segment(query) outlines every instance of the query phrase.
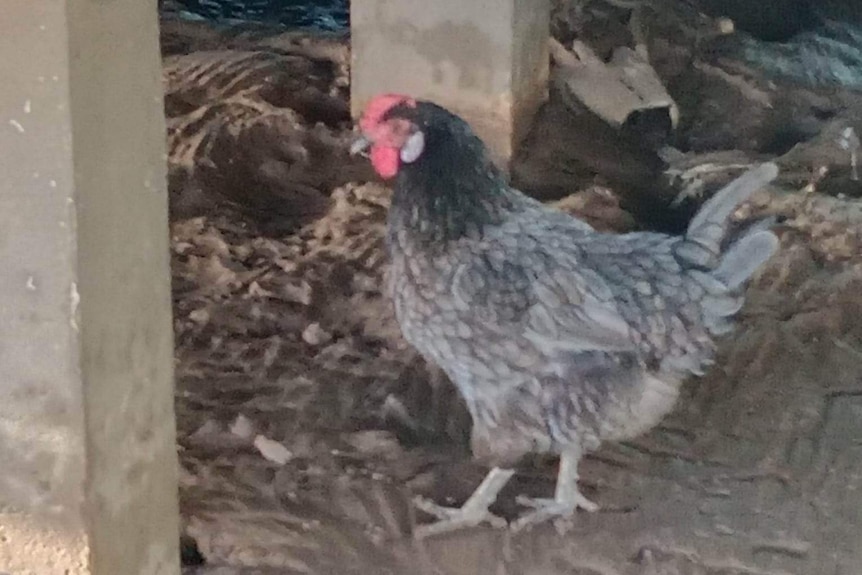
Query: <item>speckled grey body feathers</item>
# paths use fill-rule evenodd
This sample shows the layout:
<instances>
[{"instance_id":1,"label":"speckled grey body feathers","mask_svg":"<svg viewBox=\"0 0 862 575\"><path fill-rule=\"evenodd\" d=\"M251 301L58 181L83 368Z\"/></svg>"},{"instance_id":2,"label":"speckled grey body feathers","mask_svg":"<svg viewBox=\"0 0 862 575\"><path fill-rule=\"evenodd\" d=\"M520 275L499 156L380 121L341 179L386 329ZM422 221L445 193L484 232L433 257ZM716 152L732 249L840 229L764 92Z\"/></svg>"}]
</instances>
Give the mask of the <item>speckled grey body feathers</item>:
<instances>
[{"instance_id":1,"label":"speckled grey body feathers","mask_svg":"<svg viewBox=\"0 0 862 575\"><path fill-rule=\"evenodd\" d=\"M603 441L630 438L647 431L674 407L680 385L690 374L701 374L715 357L714 337L727 332L743 303L744 283L777 248L777 238L764 226L754 226L735 238L727 238L728 219L739 204L777 175L773 163L756 167L720 191L697 214L683 237L652 233L606 234L593 231L587 224L553 210L506 186L487 166L458 165L449 173L409 172L397 182L389 224L389 247L392 260L392 294L404 337L430 361L442 367L461 392L474 419L474 451L498 465L507 465L528 452L590 451ZM456 225L457 233L437 233L449 223L475 214L482 216ZM461 153L454 158L469 157L469 145Z\"/></svg>"}]
</instances>

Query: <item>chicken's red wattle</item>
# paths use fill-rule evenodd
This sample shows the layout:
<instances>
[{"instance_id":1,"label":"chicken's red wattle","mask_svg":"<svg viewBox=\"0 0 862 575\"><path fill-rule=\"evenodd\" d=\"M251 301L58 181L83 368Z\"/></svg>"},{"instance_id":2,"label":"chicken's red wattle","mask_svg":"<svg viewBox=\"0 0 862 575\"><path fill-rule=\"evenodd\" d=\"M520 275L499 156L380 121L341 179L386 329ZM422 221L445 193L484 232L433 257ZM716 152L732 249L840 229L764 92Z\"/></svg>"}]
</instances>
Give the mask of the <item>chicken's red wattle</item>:
<instances>
[{"instance_id":1,"label":"chicken's red wattle","mask_svg":"<svg viewBox=\"0 0 862 575\"><path fill-rule=\"evenodd\" d=\"M371 147L370 156L370 160L377 173L384 179L388 179L393 177L397 174L399 166L399 153L398 149L392 147L380 145L375 145Z\"/></svg>"}]
</instances>

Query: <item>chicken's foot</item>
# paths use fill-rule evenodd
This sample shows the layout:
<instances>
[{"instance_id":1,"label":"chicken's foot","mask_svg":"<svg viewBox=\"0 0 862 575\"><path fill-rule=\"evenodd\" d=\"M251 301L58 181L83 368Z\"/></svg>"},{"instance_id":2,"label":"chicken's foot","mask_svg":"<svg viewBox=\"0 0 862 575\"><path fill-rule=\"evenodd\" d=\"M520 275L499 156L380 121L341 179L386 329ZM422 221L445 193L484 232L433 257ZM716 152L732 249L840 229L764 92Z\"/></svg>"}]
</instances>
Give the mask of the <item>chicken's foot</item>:
<instances>
[{"instance_id":1,"label":"chicken's foot","mask_svg":"<svg viewBox=\"0 0 862 575\"><path fill-rule=\"evenodd\" d=\"M514 473L514 470L494 467L487 475L480 485L460 508L450 508L438 505L427 499L418 497L414 501L414 505L419 509L438 518L438 521L430 524L419 526L414 529L414 537L419 539L438 534L476 526L486 521L495 527L503 527L507 524L505 520L490 513L489 508L495 501L499 493Z\"/></svg>"},{"instance_id":2,"label":"chicken's foot","mask_svg":"<svg viewBox=\"0 0 862 575\"><path fill-rule=\"evenodd\" d=\"M600 507L580 493L577 484L578 476L577 467L581 456L579 451L572 451L561 454L554 499L521 497L516 498L518 503L534 509L512 523L511 529L516 532L540 523L550 520L566 520L571 517L578 508L591 512L597 511ZM562 526L558 523L557 529L562 531Z\"/></svg>"}]
</instances>

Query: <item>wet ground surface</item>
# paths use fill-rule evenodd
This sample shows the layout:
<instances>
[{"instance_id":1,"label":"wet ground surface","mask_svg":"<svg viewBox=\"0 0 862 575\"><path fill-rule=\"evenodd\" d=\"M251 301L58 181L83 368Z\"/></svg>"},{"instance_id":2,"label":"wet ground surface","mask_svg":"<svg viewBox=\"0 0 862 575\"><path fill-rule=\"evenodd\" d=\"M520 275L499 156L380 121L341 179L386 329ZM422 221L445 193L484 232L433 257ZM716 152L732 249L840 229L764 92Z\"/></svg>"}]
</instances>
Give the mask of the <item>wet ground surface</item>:
<instances>
[{"instance_id":1,"label":"wet ground surface","mask_svg":"<svg viewBox=\"0 0 862 575\"><path fill-rule=\"evenodd\" d=\"M775 157L783 169L778 185L757 195L740 215L781 214L781 250L751 285L738 332L722 341L719 362L705 377L689 381L677 410L652 433L625 445L608 445L583 462L582 490L603 508L597 514L578 513L566 534L544 527L518 535L485 527L415 543L409 536L413 525L427 520L408 504L416 493L454 504L465 500L486 471L471 462L467 442L469 420L449 383L420 360L401 339L381 287L387 267L381 238L390 193L344 154L351 124L345 107L348 54L343 39L215 33L199 28L180 31L163 27L171 166L172 258L177 355L177 401L182 507L188 574L377 573L581 575L644 574L765 575L856 574L862 551L862 295L862 208L848 153L835 142L846 127L862 128L854 94L799 93L755 81L733 68L735 91L716 88L720 72L700 66L709 82L675 81L702 94L682 104L686 120L680 142L687 162L720 179L763 157ZM605 230L623 231L650 224L625 213L606 178L581 171L554 180L561 206ZM769 139L768 111L809 110L810 100L826 111L810 134L771 154L750 142ZM497 512L513 517L515 494L548 495L554 487L554 460L526 460L499 500Z\"/></svg>"}]
</instances>

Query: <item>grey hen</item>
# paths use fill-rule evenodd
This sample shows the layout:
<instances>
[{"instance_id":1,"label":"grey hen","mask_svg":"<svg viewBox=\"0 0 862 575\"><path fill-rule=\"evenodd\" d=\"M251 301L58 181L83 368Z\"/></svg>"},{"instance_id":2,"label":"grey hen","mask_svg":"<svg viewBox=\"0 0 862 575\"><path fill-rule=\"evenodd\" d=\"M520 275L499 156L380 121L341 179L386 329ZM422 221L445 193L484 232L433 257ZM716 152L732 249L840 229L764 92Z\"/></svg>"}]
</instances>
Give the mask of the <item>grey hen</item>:
<instances>
[{"instance_id":1,"label":"grey hen","mask_svg":"<svg viewBox=\"0 0 862 575\"><path fill-rule=\"evenodd\" d=\"M683 236L641 232L618 235L595 232L588 224L549 208L510 187L489 159L484 146L463 120L433 103L390 94L371 100L360 122L362 135L353 152L368 149L373 166L383 178L394 178L394 193L388 221L388 244L392 261L392 290L396 312L404 337L429 361L441 366L460 391L473 418L473 450L495 466L462 508L448 509L422 500L419 506L441 520L416 532L421 536L499 520L487 510L513 473L512 465L527 452L560 454L560 466L554 499L518 500L533 509L513 523L517 529L553 518L570 516L578 507L592 512L599 507L581 494L576 484L579 459L602 443L636 437L653 427L673 408L682 382L692 374L700 374L715 358L714 337L731 331L735 314L742 308L745 282L777 250L778 240L764 220L737 233L729 233L728 220L739 204L778 175L774 163L754 168L715 194L696 215Z\"/></svg>"}]
</instances>

